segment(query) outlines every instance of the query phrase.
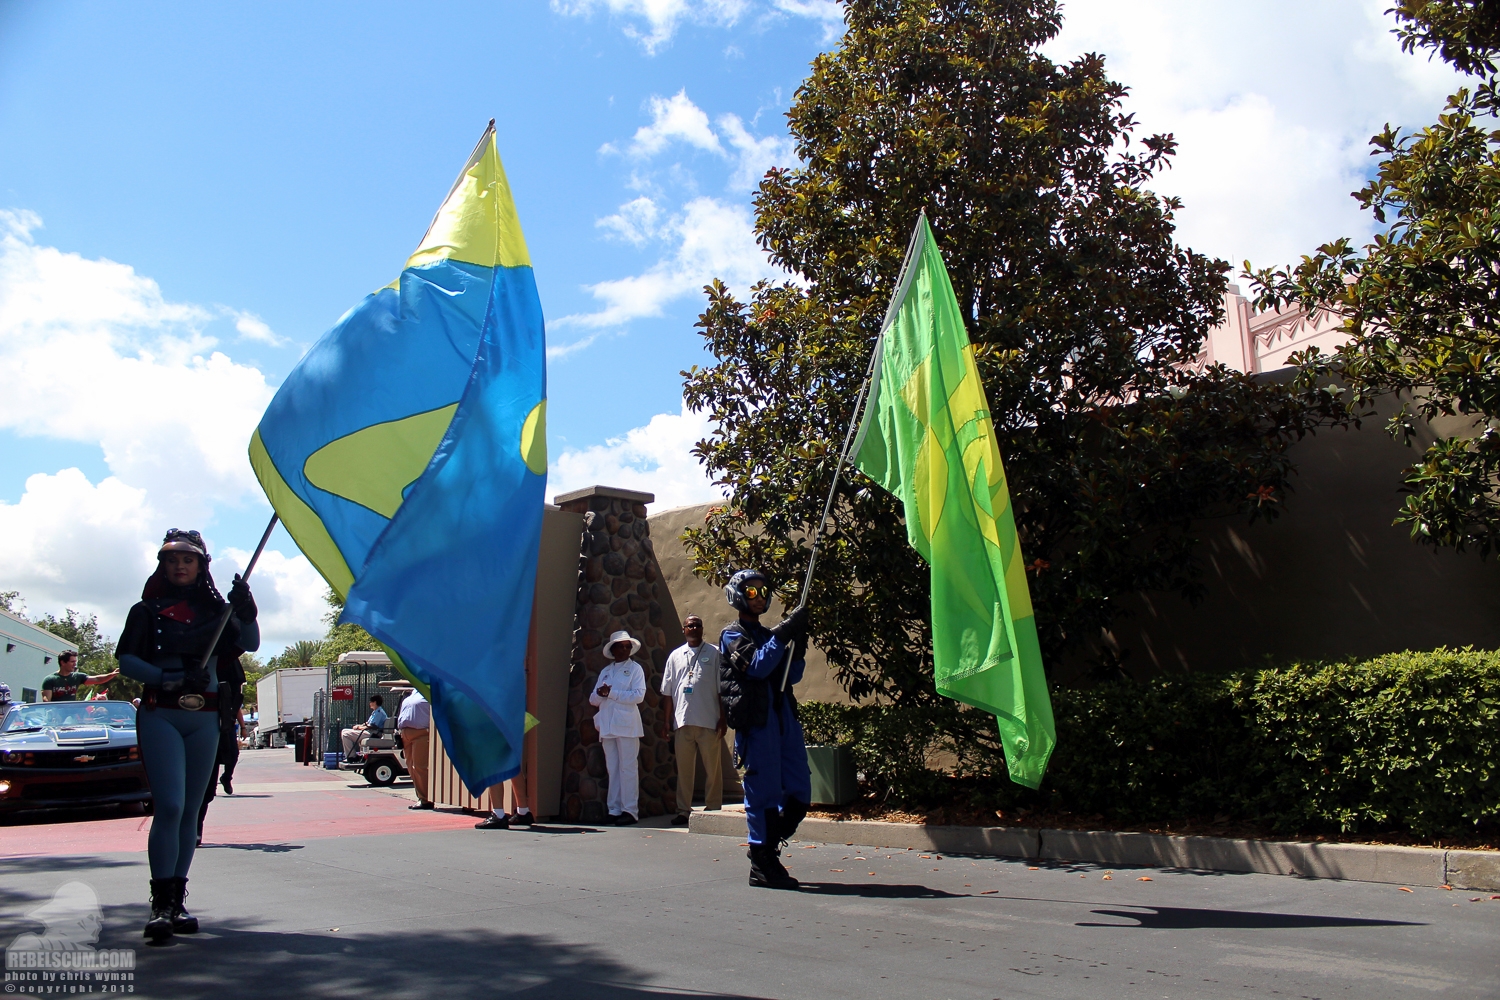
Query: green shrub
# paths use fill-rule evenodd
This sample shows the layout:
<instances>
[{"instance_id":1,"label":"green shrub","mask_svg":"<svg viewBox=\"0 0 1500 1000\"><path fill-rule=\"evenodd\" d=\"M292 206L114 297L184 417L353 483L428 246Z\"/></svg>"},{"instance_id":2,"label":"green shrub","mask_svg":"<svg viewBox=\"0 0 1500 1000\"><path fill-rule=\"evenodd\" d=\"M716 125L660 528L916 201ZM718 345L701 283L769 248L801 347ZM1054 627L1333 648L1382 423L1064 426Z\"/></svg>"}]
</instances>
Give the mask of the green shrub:
<instances>
[{"instance_id":1,"label":"green shrub","mask_svg":"<svg viewBox=\"0 0 1500 1000\"><path fill-rule=\"evenodd\" d=\"M935 754L948 754L967 793L997 803L1039 805L1131 823L1199 818L1260 823L1288 833L1371 830L1406 831L1420 836L1461 835L1500 821L1500 782L1493 777L1500 750L1500 653L1441 649L1428 653L1398 653L1363 662L1303 665L1214 676L1193 675L1118 682L1052 692L1059 742L1039 795L1010 784L993 740L993 721L945 702L922 707L803 705L808 741L849 744L872 792L915 806L937 805L956 788L952 777L935 774L925 766Z\"/></svg>"},{"instance_id":2,"label":"green shrub","mask_svg":"<svg viewBox=\"0 0 1500 1000\"><path fill-rule=\"evenodd\" d=\"M1494 779L1500 751L1500 653L1442 649L1427 654L1398 653L1361 663L1301 666L1259 673L1252 696L1259 747L1275 765L1271 779L1278 827L1399 828L1421 835L1455 833L1500 819L1500 782Z\"/></svg>"}]
</instances>

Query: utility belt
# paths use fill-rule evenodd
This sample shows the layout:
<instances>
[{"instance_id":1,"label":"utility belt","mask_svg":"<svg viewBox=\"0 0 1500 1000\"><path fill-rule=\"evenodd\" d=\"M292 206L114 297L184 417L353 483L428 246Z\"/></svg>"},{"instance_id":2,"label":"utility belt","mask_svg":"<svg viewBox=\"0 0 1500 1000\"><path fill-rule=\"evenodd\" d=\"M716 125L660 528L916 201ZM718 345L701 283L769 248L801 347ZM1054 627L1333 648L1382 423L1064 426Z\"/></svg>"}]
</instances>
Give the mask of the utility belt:
<instances>
[{"instance_id":1,"label":"utility belt","mask_svg":"<svg viewBox=\"0 0 1500 1000\"><path fill-rule=\"evenodd\" d=\"M141 709L154 710L158 708L173 708L188 711L218 711L218 697L216 692L191 693L179 692L164 692L160 688L146 687L142 697Z\"/></svg>"}]
</instances>

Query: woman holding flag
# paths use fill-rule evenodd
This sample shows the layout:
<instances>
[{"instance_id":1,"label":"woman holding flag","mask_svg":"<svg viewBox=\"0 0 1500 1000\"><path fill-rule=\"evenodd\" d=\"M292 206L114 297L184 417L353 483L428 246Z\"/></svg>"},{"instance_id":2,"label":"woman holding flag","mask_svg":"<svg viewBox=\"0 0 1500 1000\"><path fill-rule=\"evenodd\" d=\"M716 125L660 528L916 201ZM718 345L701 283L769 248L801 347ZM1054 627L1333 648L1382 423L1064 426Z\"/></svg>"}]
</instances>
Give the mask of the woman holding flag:
<instances>
[{"instance_id":1,"label":"woman holding flag","mask_svg":"<svg viewBox=\"0 0 1500 1000\"><path fill-rule=\"evenodd\" d=\"M145 583L141 601L131 608L116 653L124 674L146 685L137 718L138 741L153 795L154 813L148 844L151 902L143 936L158 944L175 934L197 933L199 921L184 909L187 876L196 848L198 813L215 764L220 737L220 685L240 677L238 657L260 647L256 605L246 582L236 574L227 602L219 593L209 571L210 557L199 531L168 530L158 554L158 567Z\"/></svg>"}]
</instances>

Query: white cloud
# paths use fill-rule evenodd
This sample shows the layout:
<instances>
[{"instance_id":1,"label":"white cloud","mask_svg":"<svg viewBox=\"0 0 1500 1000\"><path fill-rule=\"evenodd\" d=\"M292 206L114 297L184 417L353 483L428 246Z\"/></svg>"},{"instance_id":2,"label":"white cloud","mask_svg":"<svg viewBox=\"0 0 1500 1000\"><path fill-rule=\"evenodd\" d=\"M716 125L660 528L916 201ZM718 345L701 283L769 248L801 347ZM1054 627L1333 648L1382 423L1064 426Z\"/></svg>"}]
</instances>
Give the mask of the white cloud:
<instances>
[{"instance_id":1,"label":"white cloud","mask_svg":"<svg viewBox=\"0 0 1500 1000\"><path fill-rule=\"evenodd\" d=\"M601 10L612 16L627 19L624 34L639 41L648 54L653 54L672 38L678 26L683 22L720 26L732 26L750 6L747 0L552 0L553 11L572 16L590 16ZM644 21L644 31L637 25Z\"/></svg>"},{"instance_id":2,"label":"white cloud","mask_svg":"<svg viewBox=\"0 0 1500 1000\"><path fill-rule=\"evenodd\" d=\"M660 211L653 199L643 196L622 205L616 214L597 220L596 226L610 231L620 238L637 246L641 246L649 239L658 235Z\"/></svg>"},{"instance_id":3,"label":"white cloud","mask_svg":"<svg viewBox=\"0 0 1500 1000\"><path fill-rule=\"evenodd\" d=\"M264 659L297 641L322 635L327 627L321 617L329 610L323 598L329 586L304 555L288 557L281 552L269 549L262 554L249 581L256 600L262 647L257 655ZM234 573L241 572L252 552L236 548L226 548L217 555L213 564L215 580L226 595Z\"/></svg>"},{"instance_id":4,"label":"white cloud","mask_svg":"<svg viewBox=\"0 0 1500 1000\"><path fill-rule=\"evenodd\" d=\"M259 491L243 451L273 392L260 371L231 361L201 329L214 314L198 306L166 301L155 282L116 262L88 259L34 243L30 232L40 223L33 214L0 213L8 232L0 239L0 365L7 373L8 390L0 399L0 426L21 434L100 444L112 473L133 487L148 489L156 503L202 519L216 500L234 500Z\"/></svg>"},{"instance_id":5,"label":"white cloud","mask_svg":"<svg viewBox=\"0 0 1500 1000\"><path fill-rule=\"evenodd\" d=\"M549 492L556 494L594 485L606 485L655 493L658 510L723 499L723 492L713 484L691 452L694 445L710 433L711 425L707 418L690 410L684 403L679 414L664 413L654 416L649 423L599 445L564 451L549 468Z\"/></svg>"},{"instance_id":6,"label":"white cloud","mask_svg":"<svg viewBox=\"0 0 1500 1000\"><path fill-rule=\"evenodd\" d=\"M795 146L785 134L760 137L753 134L737 114L724 114L717 119L718 132L711 126L709 116L688 97L684 89L668 99L653 95L647 102L652 118L651 124L639 127L626 150L635 159L648 159L661 153L675 142L682 142L694 148L710 152L730 163L734 167L728 186L733 190L754 190L769 167L795 163ZM617 228L630 239L626 220L619 215L600 220L600 225ZM618 151L613 143L606 143L599 151L612 154ZM638 186L646 182L636 175L631 182ZM646 199L653 210L656 206Z\"/></svg>"},{"instance_id":7,"label":"white cloud","mask_svg":"<svg viewBox=\"0 0 1500 1000\"><path fill-rule=\"evenodd\" d=\"M587 289L604 305L598 312L566 316L550 325L557 329L572 326L591 328L618 326L635 319L662 315L666 304L697 292L716 276L742 291L760 279L782 277L755 242L749 207L702 196L687 203L681 214L662 224L659 235L675 244L669 255L639 274L590 285Z\"/></svg>"},{"instance_id":8,"label":"white cloud","mask_svg":"<svg viewBox=\"0 0 1500 1000\"><path fill-rule=\"evenodd\" d=\"M24 494L16 504L0 502L0 590L19 590L33 613L61 613L65 607L99 615L107 630L116 634L130 605L139 599L140 588L152 567L155 548L152 542L164 529L144 490L129 486L112 476L94 486L81 471L73 467L54 474L36 474L28 477Z\"/></svg>"},{"instance_id":9,"label":"white cloud","mask_svg":"<svg viewBox=\"0 0 1500 1000\"><path fill-rule=\"evenodd\" d=\"M1155 190L1184 198L1178 238L1195 248L1238 264L1247 257L1258 265L1289 262L1333 236L1367 237L1371 222L1348 194L1363 185L1370 162L1367 139L1387 122L1419 127L1433 120L1458 79L1444 65L1401 52L1385 13L1389 0L1269 0L1242 8L1191 0L1158 0L1150 4L1121 4L1105 0L1066 0L1064 30L1045 50L1054 59L1069 60L1089 50L1105 54L1109 75L1132 88L1124 108L1138 116L1138 135L1171 131L1180 143L1174 166L1152 183Z\"/></svg>"},{"instance_id":10,"label":"white cloud","mask_svg":"<svg viewBox=\"0 0 1500 1000\"><path fill-rule=\"evenodd\" d=\"M567 344L555 345L549 345L546 350L546 357L548 361L562 360L589 347L604 334L600 332L595 332Z\"/></svg>"},{"instance_id":11,"label":"white cloud","mask_svg":"<svg viewBox=\"0 0 1500 1000\"><path fill-rule=\"evenodd\" d=\"M653 95L648 102L653 122L637 129L629 148L631 155L639 157L653 156L674 140L682 141L697 148L724 155L723 147L711 128L707 114L689 99L683 89L668 99Z\"/></svg>"},{"instance_id":12,"label":"white cloud","mask_svg":"<svg viewBox=\"0 0 1500 1000\"><path fill-rule=\"evenodd\" d=\"M823 40L825 44L832 42L842 35L845 25L843 4L837 0L773 0L772 6L776 11L798 17L808 18L822 23L823 29Z\"/></svg>"},{"instance_id":13,"label":"white cloud","mask_svg":"<svg viewBox=\"0 0 1500 1000\"><path fill-rule=\"evenodd\" d=\"M231 311L235 318L235 328L244 338L262 342L272 346L278 346L286 342L284 338L280 337L259 317L251 313Z\"/></svg>"},{"instance_id":14,"label":"white cloud","mask_svg":"<svg viewBox=\"0 0 1500 1000\"><path fill-rule=\"evenodd\" d=\"M772 135L758 138L751 134L737 115L725 114L718 119L719 128L738 155L738 161L730 182L731 189L754 190L770 167L789 165L796 160L794 143L785 135Z\"/></svg>"},{"instance_id":15,"label":"white cloud","mask_svg":"<svg viewBox=\"0 0 1500 1000\"><path fill-rule=\"evenodd\" d=\"M107 631L117 632L152 568L158 542L166 527L206 525L217 506L260 496L246 456L246 445L273 392L260 370L230 360L202 328L224 314L235 316L242 336L275 335L253 314L167 301L155 282L121 263L89 259L35 243L32 235L42 221L31 211L0 211L0 369L7 373L7 392L0 396L0 427L22 435L98 444L111 474L95 485L77 468L31 475L18 503L0 503L0 589L20 590L34 613L60 613L65 606L97 614ZM292 604L306 595L308 574L316 575L304 558L270 551L262 559L273 585L271 635L303 638L322 633L320 589L304 609Z\"/></svg>"}]
</instances>

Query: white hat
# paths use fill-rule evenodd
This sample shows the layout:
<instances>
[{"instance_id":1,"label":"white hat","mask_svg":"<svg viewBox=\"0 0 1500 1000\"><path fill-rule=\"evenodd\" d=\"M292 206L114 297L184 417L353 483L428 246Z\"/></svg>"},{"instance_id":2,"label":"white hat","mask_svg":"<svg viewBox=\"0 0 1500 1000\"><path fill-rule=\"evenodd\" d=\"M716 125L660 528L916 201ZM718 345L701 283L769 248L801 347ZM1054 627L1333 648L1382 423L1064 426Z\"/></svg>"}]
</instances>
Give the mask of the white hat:
<instances>
[{"instance_id":1,"label":"white hat","mask_svg":"<svg viewBox=\"0 0 1500 1000\"><path fill-rule=\"evenodd\" d=\"M629 642L632 646L629 656L634 656L640 649L643 644L624 630L614 632L605 643L604 648L607 654L613 657L612 646L622 642Z\"/></svg>"}]
</instances>

